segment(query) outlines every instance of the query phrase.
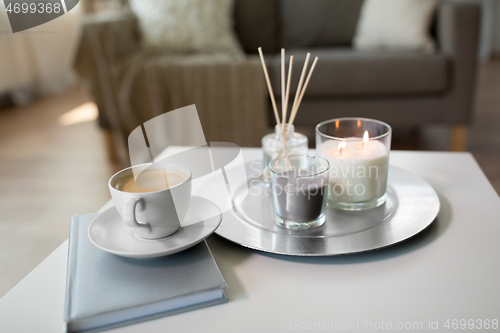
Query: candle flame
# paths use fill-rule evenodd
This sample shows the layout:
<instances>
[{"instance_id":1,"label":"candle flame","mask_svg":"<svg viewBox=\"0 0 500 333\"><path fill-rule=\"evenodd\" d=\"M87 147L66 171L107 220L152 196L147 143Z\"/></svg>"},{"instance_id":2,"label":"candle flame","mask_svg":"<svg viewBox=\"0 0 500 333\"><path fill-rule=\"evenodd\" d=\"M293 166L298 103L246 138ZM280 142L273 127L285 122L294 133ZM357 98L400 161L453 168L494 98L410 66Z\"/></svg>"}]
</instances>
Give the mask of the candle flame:
<instances>
[{"instance_id":1,"label":"candle flame","mask_svg":"<svg viewBox=\"0 0 500 333\"><path fill-rule=\"evenodd\" d=\"M343 142L339 143L338 147L339 151L339 155L343 155L342 154L343 149L346 147L346 142Z\"/></svg>"},{"instance_id":2,"label":"candle flame","mask_svg":"<svg viewBox=\"0 0 500 333\"><path fill-rule=\"evenodd\" d=\"M361 121L359 118L357 121L357 127L361 127Z\"/></svg>"},{"instance_id":3,"label":"candle flame","mask_svg":"<svg viewBox=\"0 0 500 333\"><path fill-rule=\"evenodd\" d=\"M367 130L365 130L363 137L363 141L361 145L362 149L366 148L365 147L365 142L368 142L369 138L369 134Z\"/></svg>"},{"instance_id":4,"label":"candle flame","mask_svg":"<svg viewBox=\"0 0 500 333\"><path fill-rule=\"evenodd\" d=\"M336 120L335 123L335 128L338 129L339 127L339 120Z\"/></svg>"}]
</instances>

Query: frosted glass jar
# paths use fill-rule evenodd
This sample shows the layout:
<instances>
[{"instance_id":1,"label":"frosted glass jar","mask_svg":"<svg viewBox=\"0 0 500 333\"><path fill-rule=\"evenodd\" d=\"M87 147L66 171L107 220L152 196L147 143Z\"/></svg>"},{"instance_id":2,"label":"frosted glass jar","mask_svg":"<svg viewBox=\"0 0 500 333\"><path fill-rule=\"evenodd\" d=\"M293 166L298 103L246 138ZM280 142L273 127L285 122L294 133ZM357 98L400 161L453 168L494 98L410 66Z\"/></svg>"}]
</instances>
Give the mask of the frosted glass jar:
<instances>
[{"instance_id":1,"label":"frosted glass jar","mask_svg":"<svg viewBox=\"0 0 500 333\"><path fill-rule=\"evenodd\" d=\"M296 133L293 125L286 124L285 132L287 132L287 137L283 146L282 125L275 125L275 133L268 134L262 138L263 162L263 168L264 180L266 183L270 183L269 177L268 166L272 160L285 155L306 155L308 148L308 140L306 136L300 133Z\"/></svg>"}]
</instances>

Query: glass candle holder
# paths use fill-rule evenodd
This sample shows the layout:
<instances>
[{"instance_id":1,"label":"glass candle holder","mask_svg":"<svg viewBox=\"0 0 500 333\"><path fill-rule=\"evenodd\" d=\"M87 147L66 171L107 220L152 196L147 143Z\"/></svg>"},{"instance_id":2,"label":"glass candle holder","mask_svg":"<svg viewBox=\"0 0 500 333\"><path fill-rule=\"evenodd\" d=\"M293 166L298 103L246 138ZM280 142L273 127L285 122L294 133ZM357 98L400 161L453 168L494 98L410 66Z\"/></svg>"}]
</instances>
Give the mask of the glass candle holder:
<instances>
[{"instance_id":1,"label":"glass candle holder","mask_svg":"<svg viewBox=\"0 0 500 333\"><path fill-rule=\"evenodd\" d=\"M285 141L285 145L283 145L282 125L275 125L275 133L269 134L262 138L263 162L264 171L263 173L264 182L270 185L268 166L271 160L278 158L285 155L298 155L302 154L306 156L308 148L308 140L306 136L300 133L296 133L293 125L286 124L285 130L287 135Z\"/></svg>"},{"instance_id":2,"label":"glass candle holder","mask_svg":"<svg viewBox=\"0 0 500 333\"><path fill-rule=\"evenodd\" d=\"M273 197L273 204L275 215L275 221L278 225L288 229L297 230L304 230L320 226L326 221L326 212L328 189L329 162L324 158L319 156L303 155L292 155L272 160L269 165L270 176L272 185L271 190Z\"/></svg>"},{"instance_id":3,"label":"glass candle holder","mask_svg":"<svg viewBox=\"0 0 500 333\"><path fill-rule=\"evenodd\" d=\"M345 210L363 210L380 206L385 202L386 196L390 146L392 129L388 124L377 120L362 118L339 118L322 122L316 126L316 146L317 154L329 160L330 168L328 204L335 208Z\"/></svg>"}]
</instances>

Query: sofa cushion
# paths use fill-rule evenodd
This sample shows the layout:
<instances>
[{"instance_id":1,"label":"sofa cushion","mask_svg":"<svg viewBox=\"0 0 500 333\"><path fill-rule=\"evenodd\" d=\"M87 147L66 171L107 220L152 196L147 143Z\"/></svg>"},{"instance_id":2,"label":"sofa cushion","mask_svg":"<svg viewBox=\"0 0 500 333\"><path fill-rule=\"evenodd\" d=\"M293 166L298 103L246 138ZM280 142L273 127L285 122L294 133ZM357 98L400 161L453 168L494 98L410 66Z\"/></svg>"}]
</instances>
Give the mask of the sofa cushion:
<instances>
[{"instance_id":1,"label":"sofa cushion","mask_svg":"<svg viewBox=\"0 0 500 333\"><path fill-rule=\"evenodd\" d=\"M355 48L361 50L394 50L415 51L420 50L430 53L435 50L435 44L430 34L430 30L433 18L438 4L438 0L366 0L363 5L361 13L353 43Z\"/></svg>"},{"instance_id":2,"label":"sofa cushion","mask_svg":"<svg viewBox=\"0 0 500 333\"><path fill-rule=\"evenodd\" d=\"M223 52L237 54L243 54L233 29L233 0L185 0L181 1L173 0L129 0L130 6L138 18L143 38L144 46L151 48L157 48L179 53L200 52L210 53Z\"/></svg>"},{"instance_id":3,"label":"sofa cushion","mask_svg":"<svg viewBox=\"0 0 500 333\"><path fill-rule=\"evenodd\" d=\"M282 45L287 48L333 46L350 45L354 35L363 0L280 0L281 28L280 26Z\"/></svg>"},{"instance_id":4,"label":"sofa cushion","mask_svg":"<svg viewBox=\"0 0 500 333\"><path fill-rule=\"evenodd\" d=\"M257 53L258 47L262 47L265 53L271 53L276 52L279 46L277 42L278 36L278 8L277 0L235 0L234 5L234 18L236 34L243 48L246 53Z\"/></svg>"},{"instance_id":5,"label":"sofa cushion","mask_svg":"<svg viewBox=\"0 0 500 333\"><path fill-rule=\"evenodd\" d=\"M445 91L448 86L449 72L449 60L442 54L427 54L408 52L362 52L346 48L334 48L330 49L310 49L311 55L310 67L315 56L320 57L305 94L305 98L310 97L345 96L410 94L423 93L437 93ZM287 50L287 58L294 54L294 63L292 77L291 95L295 92L307 51L302 49ZM270 57L266 57L270 77L274 92L280 96L280 54Z\"/></svg>"}]
</instances>

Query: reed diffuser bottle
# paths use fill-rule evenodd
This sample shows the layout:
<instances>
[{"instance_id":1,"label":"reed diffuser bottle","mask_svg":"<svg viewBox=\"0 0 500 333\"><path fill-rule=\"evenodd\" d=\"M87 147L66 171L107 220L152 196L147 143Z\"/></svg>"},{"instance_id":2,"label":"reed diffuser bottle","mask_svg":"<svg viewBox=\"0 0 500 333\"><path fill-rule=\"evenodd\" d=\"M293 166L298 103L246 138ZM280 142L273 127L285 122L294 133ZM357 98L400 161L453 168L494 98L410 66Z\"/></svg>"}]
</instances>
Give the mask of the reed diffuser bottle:
<instances>
[{"instance_id":1,"label":"reed diffuser bottle","mask_svg":"<svg viewBox=\"0 0 500 333\"><path fill-rule=\"evenodd\" d=\"M303 97L310 80L318 59L316 56L306 77L307 68L310 58L310 53L307 54L297 88L291 109L289 118L287 119L293 63L293 55L290 56L287 80L285 80L286 73L285 68L285 51L282 47L281 54L281 99L282 115L280 119L273 91L262 51L260 47L258 49L275 117L277 125L275 127L275 133L266 135L262 138L263 160L263 179L265 183L270 184L268 166L271 160L280 157L285 157L293 155L306 155L308 147L308 140L306 136L295 132L293 124Z\"/></svg>"},{"instance_id":2,"label":"reed diffuser bottle","mask_svg":"<svg viewBox=\"0 0 500 333\"><path fill-rule=\"evenodd\" d=\"M290 155L307 154L308 144L308 138L304 135L299 133L295 133L293 125L286 124L285 135L282 135L282 125L275 125L275 133L268 134L262 138L263 162L263 167L265 168L269 165L270 161L283 155ZM286 136L285 140L282 139Z\"/></svg>"}]
</instances>

